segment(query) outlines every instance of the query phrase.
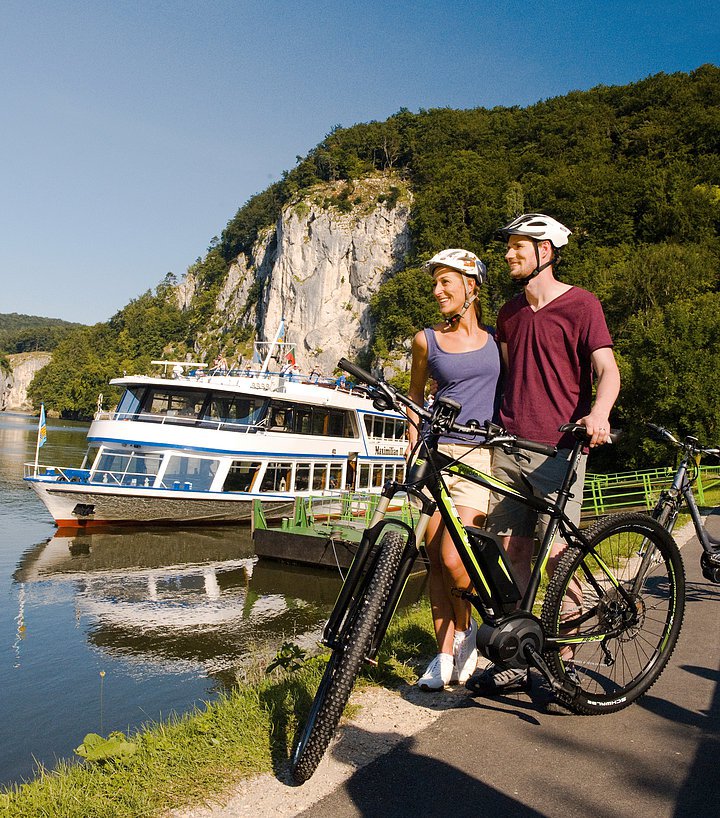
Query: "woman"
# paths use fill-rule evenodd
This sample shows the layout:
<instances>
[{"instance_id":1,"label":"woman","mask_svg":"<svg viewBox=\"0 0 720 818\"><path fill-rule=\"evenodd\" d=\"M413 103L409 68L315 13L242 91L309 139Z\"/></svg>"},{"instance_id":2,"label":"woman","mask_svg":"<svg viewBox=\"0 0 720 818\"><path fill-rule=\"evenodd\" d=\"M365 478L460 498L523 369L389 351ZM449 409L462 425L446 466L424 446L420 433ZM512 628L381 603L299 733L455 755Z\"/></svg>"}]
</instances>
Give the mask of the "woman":
<instances>
[{"instance_id":1,"label":"woman","mask_svg":"<svg viewBox=\"0 0 720 818\"><path fill-rule=\"evenodd\" d=\"M473 418L481 422L494 417L500 372L500 356L492 331L482 323L479 289L487 277L485 265L471 252L459 249L447 249L436 255L424 266L433 277L433 291L444 322L418 332L413 340L410 397L421 406L428 380L433 379L437 384L436 398L447 396L456 400L463 406L457 422L464 423ZM475 669L477 658L475 639L477 626L470 614L470 603L452 593L452 589L470 590L470 580L455 547L438 514L430 521L426 541L426 548L430 562L429 589L434 628L439 651L417 683L424 690L439 690L451 682L465 683ZM487 490L461 478L451 477L446 482L460 517L466 525L483 526L490 497ZM440 437L440 450L489 474L490 470L489 450L481 448L471 451L478 442L465 442L455 437ZM410 452L417 441L418 430L411 423L409 432Z\"/></svg>"}]
</instances>

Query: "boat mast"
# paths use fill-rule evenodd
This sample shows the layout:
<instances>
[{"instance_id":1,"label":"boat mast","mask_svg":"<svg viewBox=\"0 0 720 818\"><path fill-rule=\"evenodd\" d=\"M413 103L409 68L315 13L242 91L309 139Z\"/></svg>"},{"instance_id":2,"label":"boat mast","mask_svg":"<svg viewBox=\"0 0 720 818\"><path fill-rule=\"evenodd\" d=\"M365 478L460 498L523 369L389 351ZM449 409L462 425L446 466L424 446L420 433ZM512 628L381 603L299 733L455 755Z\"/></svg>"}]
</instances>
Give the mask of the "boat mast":
<instances>
[{"instance_id":1,"label":"boat mast","mask_svg":"<svg viewBox=\"0 0 720 818\"><path fill-rule=\"evenodd\" d=\"M271 343L269 351L261 367L261 373L266 373L271 359L277 345L284 337L284 317L282 317L274 339Z\"/></svg>"}]
</instances>

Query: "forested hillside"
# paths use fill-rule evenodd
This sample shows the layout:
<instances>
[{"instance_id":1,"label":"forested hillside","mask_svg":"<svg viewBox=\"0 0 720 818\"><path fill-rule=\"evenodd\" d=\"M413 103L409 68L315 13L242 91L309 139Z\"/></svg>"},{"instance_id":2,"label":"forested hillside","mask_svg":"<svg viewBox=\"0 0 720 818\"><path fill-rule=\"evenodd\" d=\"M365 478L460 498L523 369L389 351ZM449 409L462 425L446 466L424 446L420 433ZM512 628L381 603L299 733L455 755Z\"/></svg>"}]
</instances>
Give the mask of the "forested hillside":
<instances>
[{"instance_id":1,"label":"forested hillside","mask_svg":"<svg viewBox=\"0 0 720 818\"><path fill-rule=\"evenodd\" d=\"M131 304L106 324L86 331L81 365L75 344L57 350L54 363L36 378L34 393L64 412L89 410L95 405L89 394L106 389L100 379L161 353L167 343L185 350L211 315L229 266L239 252L250 253L260 232L276 220L283 207L320 182L340 181L339 192L324 203L342 212L352 210L355 182L371 172L391 170L406 180L413 192L412 248L402 271L380 288L373 305L377 331L367 359L397 354L417 328L434 320L434 309L420 263L439 248L463 246L485 258L492 276L485 294L489 318L510 294L501 245L493 239L496 228L521 211L548 212L572 228L573 235L559 271L566 280L596 291L605 305L625 380L615 419L631 430L639 427L641 419L653 419L713 441L720 435L720 413L712 385L720 364L720 297L718 286L720 260L720 68L708 64L689 74L658 75L624 87L603 87L543 101L526 108L402 111L386 120L335 129L278 182L249 200L229 222L220 237L191 269L202 287L188 310L179 313L169 291L162 287ZM145 337L145 321L134 319L147 308L152 314L153 339ZM61 393L66 381L83 383L83 392ZM629 434L627 452L634 448L634 434Z\"/></svg>"},{"instance_id":2,"label":"forested hillside","mask_svg":"<svg viewBox=\"0 0 720 818\"><path fill-rule=\"evenodd\" d=\"M25 315L16 313L0 313L0 353L10 354L42 350L43 351L52 351L67 333L81 326L80 324L69 322L59 319Z\"/></svg>"}]
</instances>

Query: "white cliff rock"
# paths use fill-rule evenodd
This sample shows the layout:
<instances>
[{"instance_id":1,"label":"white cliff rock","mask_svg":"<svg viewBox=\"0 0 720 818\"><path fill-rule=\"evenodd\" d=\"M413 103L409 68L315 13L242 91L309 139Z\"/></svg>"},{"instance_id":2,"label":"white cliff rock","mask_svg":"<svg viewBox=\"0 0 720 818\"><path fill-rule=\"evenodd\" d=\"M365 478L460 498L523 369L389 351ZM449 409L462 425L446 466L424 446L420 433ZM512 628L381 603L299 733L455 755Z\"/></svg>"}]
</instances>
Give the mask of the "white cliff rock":
<instances>
[{"instance_id":1,"label":"white cliff rock","mask_svg":"<svg viewBox=\"0 0 720 818\"><path fill-rule=\"evenodd\" d=\"M52 358L51 353L40 351L6 355L12 369L11 374L3 378L5 388L2 391L0 408L4 410L24 412L32 411L33 408L27 397L27 390L35 374L47 364Z\"/></svg>"},{"instance_id":2,"label":"white cliff rock","mask_svg":"<svg viewBox=\"0 0 720 818\"><path fill-rule=\"evenodd\" d=\"M336 196L344 182L316 188L304 198L285 207L276 225L259 238L250 257L242 253L231 266L216 301L215 315L201 344L206 347L227 333L242 327L252 327L259 339L272 339L281 319L285 320L286 340L294 344L297 363L303 372L315 368L330 374L341 356L352 357L368 348L373 329L368 305L381 284L402 266L410 243L408 224L410 197L406 184L388 173L356 182L352 195L353 209L346 213L328 202L329 197ZM401 192L392 208L382 200L393 185Z\"/></svg>"}]
</instances>

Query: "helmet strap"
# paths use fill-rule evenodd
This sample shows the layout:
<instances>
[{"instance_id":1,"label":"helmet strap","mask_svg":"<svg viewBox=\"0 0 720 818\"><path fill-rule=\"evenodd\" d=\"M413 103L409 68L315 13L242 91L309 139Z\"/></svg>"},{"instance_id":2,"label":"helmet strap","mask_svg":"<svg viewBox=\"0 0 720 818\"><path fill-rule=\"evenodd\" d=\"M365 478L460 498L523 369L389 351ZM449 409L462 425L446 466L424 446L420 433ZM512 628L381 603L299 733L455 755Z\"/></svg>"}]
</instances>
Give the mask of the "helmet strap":
<instances>
[{"instance_id":1,"label":"helmet strap","mask_svg":"<svg viewBox=\"0 0 720 818\"><path fill-rule=\"evenodd\" d=\"M471 294L467 294L465 302L460 312L448 318L444 318L445 324L451 326L457 323L465 314L473 302L477 299L478 296L477 291Z\"/></svg>"},{"instance_id":2,"label":"helmet strap","mask_svg":"<svg viewBox=\"0 0 720 818\"><path fill-rule=\"evenodd\" d=\"M524 287L542 271L553 264L555 260L554 251L549 261L544 264L540 265L539 244L538 240L533 240L536 258L536 269L523 279L515 279L515 283L516 283Z\"/></svg>"}]
</instances>

